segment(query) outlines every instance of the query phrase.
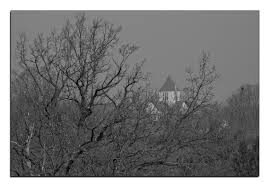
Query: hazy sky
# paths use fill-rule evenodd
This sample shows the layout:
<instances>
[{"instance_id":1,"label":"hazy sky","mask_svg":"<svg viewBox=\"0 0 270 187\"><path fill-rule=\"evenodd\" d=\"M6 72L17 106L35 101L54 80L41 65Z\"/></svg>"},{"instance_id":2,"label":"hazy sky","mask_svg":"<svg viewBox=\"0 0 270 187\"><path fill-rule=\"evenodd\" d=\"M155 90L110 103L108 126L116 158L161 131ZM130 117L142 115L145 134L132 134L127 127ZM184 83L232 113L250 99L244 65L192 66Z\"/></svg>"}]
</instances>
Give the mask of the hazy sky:
<instances>
[{"instance_id":1,"label":"hazy sky","mask_svg":"<svg viewBox=\"0 0 270 187\"><path fill-rule=\"evenodd\" d=\"M217 81L215 90L216 94L216 99L223 100L244 83L258 83L259 75L259 13L255 11L240 11L236 12L228 11L207 11L203 12L197 11L87 11L86 16L90 19L97 17L101 17L110 22L123 27L120 37L121 41L135 43L141 47L139 51L130 59L132 62L147 58L144 70L151 73L152 77L152 87L158 89L162 86L169 73L177 83L179 88L183 88L185 83L185 69L189 66L195 67L197 63L202 50L208 50L211 54L211 61L216 64L217 71L221 74L221 78ZM15 62L14 52L17 38L19 32L25 32L30 39L38 33L43 31L46 35L52 28L61 28L67 18L72 19L77 13L68 11L18 12L11 12L11 65L14 66Z\"/></svg>"}]
</instances>

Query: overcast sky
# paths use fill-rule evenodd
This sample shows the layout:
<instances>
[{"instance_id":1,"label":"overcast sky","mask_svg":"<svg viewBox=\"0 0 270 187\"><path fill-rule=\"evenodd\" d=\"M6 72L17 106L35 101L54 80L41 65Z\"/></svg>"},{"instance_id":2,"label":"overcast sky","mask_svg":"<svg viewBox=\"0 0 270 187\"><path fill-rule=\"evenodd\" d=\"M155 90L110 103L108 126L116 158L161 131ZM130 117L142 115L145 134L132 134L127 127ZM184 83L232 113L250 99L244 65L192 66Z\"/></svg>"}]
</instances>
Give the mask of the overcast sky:
<instances>
[{"instance_id":1,"label":"overcast sky","mask_svg":"<svg viewBox=\"0 0 270 187\"><path fill-rule=\"evenodd\" d=\"M158 89L162 86L169 73L177 83L179 88L183 88L185 84L185 69L189 66L195 67L197 63L202 50L208 50L211 54L211 61L216 64L217 71L222 75L216 84L215 90L217 99L221 101L225 99L244 83L258 83L259 75L259 13L255 11L241 11L235 12L227 11L217 12L181 11L89 11L85 13L89 20L96 17L101 17L110 22L123 27L120 37L121 41L135 43L141 47L139 51L129 60L136 61L146 58L147 60L144 70L151 73L152 77L152 87ZM14 52L17 38L19 32L25 32L29 38L34 37L36 33L43 32L46 34L53 28L61 28L67 18L72 19L77 12L64 11L20 12L16 11L11 13L11 64L13 69L15 62Z\"/></svg>"}]
</instances>

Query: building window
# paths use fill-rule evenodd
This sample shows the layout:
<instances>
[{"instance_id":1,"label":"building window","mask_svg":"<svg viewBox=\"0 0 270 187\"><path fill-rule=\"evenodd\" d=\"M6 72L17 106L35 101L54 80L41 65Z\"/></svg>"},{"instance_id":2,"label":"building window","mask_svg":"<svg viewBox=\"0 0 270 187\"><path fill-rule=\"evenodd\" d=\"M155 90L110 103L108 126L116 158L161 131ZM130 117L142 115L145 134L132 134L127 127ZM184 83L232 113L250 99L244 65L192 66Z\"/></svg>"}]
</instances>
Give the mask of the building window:
<instances>
[{"instance_id":1,"label":"building window","mask_svg":"<svg viewBox=\"0 0 270 187\"><path fill-rule=\"evenodd\" d=\"M165 101L168 101L168 92L165 92Z\"/></svg>"},{"instance_id":2,"label":"building window","mask_svg":"<svg viewBox=\"0 0 270 187\"><path fill-rule=\"evenodd\" d=\"M165 97L165 92L162 93L162 97L163 99L161 100L165 101L166 95Z\"/></svg>"}]
</instances>

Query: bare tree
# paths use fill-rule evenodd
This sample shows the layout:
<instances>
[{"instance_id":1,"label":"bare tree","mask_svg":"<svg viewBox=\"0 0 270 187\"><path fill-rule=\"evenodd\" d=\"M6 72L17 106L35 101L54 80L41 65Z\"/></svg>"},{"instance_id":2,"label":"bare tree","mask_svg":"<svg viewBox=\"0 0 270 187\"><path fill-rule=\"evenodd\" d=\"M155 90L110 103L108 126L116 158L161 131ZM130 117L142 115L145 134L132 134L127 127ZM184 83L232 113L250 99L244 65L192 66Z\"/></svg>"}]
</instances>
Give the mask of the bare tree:
<instances>
[{"instance_id":1,"label":"bare tree","mask_svg":"<svg viewBox=\"0 0 270 187\"><path fill-rule=\"evenodd\" d=\"M215 117L210 115L213 109L213 104L212 100L214 95L213 93L214 83L218 77L215 67L210 65L210 57L209 53L203 52L199 64L199 69L198 74L190 70L187 70L187 81L188 85L184 90L184 101L188 104L188 109L183 112L181 110L182 106L169 107L165 107L162 113L164 114L160 122L165 127L162 136L159 137L159 142L154 147L150 146L149 150L145 149L144 154L149 156L141 156L141 158L147 158L146 160L141 159L141 161L133 166L133 170L139 171L145 168L162 167L165 172L167 167L170 169L177 168L183 171L183 168L187 167L183 162L183 156L179 155L179 153L187 148L195 150L199 147L201 148L208 143L217 141L217 136L216 131L213 126L218 125ZM197 117L201 117L198 123L202 123L204 119L212 119L212 126L207 126L207 130L202 133L199 132L192 123ZM213 155L208 155L209 160Z\"/></svg>"},{"instance_id":2,"label":"bare tree","mask_svg":"<svg viewBox=\"0 0 270 187\"><path fill-rule=\"evenodd\" d=\"M54 31L47 37L40 33L32 42L28 42L25 34L21 34L17 43L16 53L20 64L24 72L24 83L19 79L20 84L24 93L28 92L29 94L27 98L31 99L32 105L38 108L39 113L34 114L35 111L26 111L30 115L37 115L37 119L29 126L29 132L24 145L19 144L17 140L11 138L15 150L21 150L25 156L30 159L32 163L28 164L28 160L24 159L22 164L30 165L39 165L40 169L32 172L31 175L69 175L73 165L82 155L95 147L102 146L100 142L104 140L104 131L113 124L107 123L108 119L119 107L125 103L145 77L142 71L143 60L130 68L127 62L129 58L134 52L138 50L137 46L130 44L121 44L119 41L119 35L121 28L100 19L95 19L90 26L88 25L84 14L76 16L74 24L68 21L60 32ZM103 120L93 123L89 120L102 106L113 107L105 113L109 116L102 116ZM74 110L75 117L66 115ZM38 144L36 150L34 150L34 144ZM63 112L64 108L72 110ZM24 106L30 105L24 102ZM68 121L63 119L68 117ZM35 139L35 143L30 143Z\"/></svg>"},{"instance_id":3,"label":"bare tree","mask_svg":"<svg viewBox=\"0 0 270 187\"><path fill-rule=\"evenodd\" d=\"M232 96L227 99L227 104L224 108L224 114L230 121L232 126L236 132L241 133L238 135L242 134L242 138L246 138L244 137L248 135L248 133L253 132L256 136L258 135L259 113L259 86L258 84L254 85L250 85L248 84L246 85L242 85Z\"/></svg>"},{"instance_id":4,"label":"bare tree","mask_svg":"<svg viewBox=\"0 0 270 187\"><path fill-rule=\"evenodd\" d=\"M199 69L197 73L190 70L187 71L187 84L183 100L187 103L188 109L183 111L181 106L176 105L171 107L158 102L157 96L150 88L147 76L141 69L145 60L137 63L132 67L128 64L129 57L139 49L136 45L120 43L120 28L101 19L94 19L92 23L87 25L86 15L82 14L75 17L75 22L67 21L60 31L53 31L47 37L43 34L38 34L34 41L28 41L25 34L21 34L17 43L16 53L23 72L16 74L12 78L12 94L11 111L12 115L11 128L11 175L46 176L66 176L71 175L106 176L161 175L175 169L177 175L189 175L192 169L194 175L194 163L203 167L195 156L201 154L204 162L210 162L215 155L205 151L210 149L208 144L219 142L219 136L214 126L219 124L214 115L216 105L212 102L214 83L218 76L214 66L210 65L210 54L203 51L199 64ZM153 103L160 111L159 120L153 120L153 114L146 112L149 102ZM198 125L203 126L211 121L211 125L205 127L204 132L196 129ZM193 163L187 162L190 158L180 153L185 151L192 155Z\"/></svg>"}]
</instances>

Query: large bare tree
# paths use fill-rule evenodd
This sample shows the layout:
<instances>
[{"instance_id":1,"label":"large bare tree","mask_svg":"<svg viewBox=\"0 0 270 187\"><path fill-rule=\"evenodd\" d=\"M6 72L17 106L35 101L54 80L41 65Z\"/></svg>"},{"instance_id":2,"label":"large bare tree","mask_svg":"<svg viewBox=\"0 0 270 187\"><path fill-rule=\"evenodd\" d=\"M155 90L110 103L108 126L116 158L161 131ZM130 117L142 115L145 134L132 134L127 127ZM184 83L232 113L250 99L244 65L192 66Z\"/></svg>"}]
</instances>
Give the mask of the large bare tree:
<instances>
[{"instance_id":1,"label":"large bare tree","mask_svg":"<svg viewBox=\"0 0 270 187\"><path fill-rule=\"evenodd\" d=\"M188 151L192 151L188 154L195 154L191 152L198 151L198 148L202 150L204 146L210 143L217 142L222 133L217 134L220 122L217 118L215 109L215 105L213 101L214 93L213 94L214 83L219 76L217 73L214 65L211 66L210 58L210 54L206 52L202 52L199 62L199 67L197 72L187 69L187 85L184 89L184 94L182 100L186 102L188 107L183 112L182 104L178 105L177 104L173 107L163 107L162 111L163 115L158 123L164 128L162 135L158 137L157 145L150 144L148 148L141 149L141 158L145 158L133 165L133 170L142 170L146 168L150 168L150 171L157 167L162 168L163 174L174 169L175 169L181 172L176 175L185 175L185 167L193 167L195 163L187 163L184 159L183 152ZM207 159L209 159L214 155L206 154ZM200 131L198 126L202 127Z\"/></svg>"},{"instance_id":2,"label":"large bare tree","mask_svg":"<svg viewBox=\"0 0 270 187\"><path fill-rule=\"evenodd\" d=\"M74 22L67 21L61 31L52 31L48 37L41 33L32 41L28 41L25 34L21 33L17 45L16 52L18 61L21 66L24 73L19 74L16 78L22 90L21 94L26 94L22 97L27 100L19 104L24 106L21 118L25 120L31 116L36 116L37 119L31 121L25 121L27 132L25 132L25 138L20 140L12 136L11 141L14 150L21 156L26 157L22 161L21 166L28 166L28 174L33 175L69 175L70 170L74 162L83 154L103 140L102 136L104 132L111 124L105 123L105 119L110 118L111 113L122 105L140 85L140 81L144 80L145 76L142 72L142 67L144 60L135 64L131 69L127 62L129 58L134 52L138 50L137 46L130 44L122 44L119 40L119 34L122 29L101 19L94 19L92 24L88 24L85 15L77 15ZM104 120L87 120L97 111L102 112L102 106L109 109L100 116ZM38 110L30 110L30 106L38 108ZM36 164L41 170L32 168ZM17 174L25 174L22 172L16 171ZM15 120L13 121L17 123L22 123ZM73 116L68 116L73 112ZM72 145L68 149L68 144ZM33 143L35 139L39 140ZM36 160L31 157L35 156Z\"/></svg>"},{"instance_id":3,"label":"large bare tree","mask_svg":"<svg viewBox=\"0 0 270 187\"><path fill-rule=\"evenodd\" d=\"M180 171L177 175L187 174L187 168L194 167L186 163L187 157L178 153L183 150L196 152L201 151L202 146L218 140L217 129L213 126L218 124L213 115L213 89L214 83L218 76L214 67L210 65L210 54L203 51L199 64L198 72L187 70L187 86L184 90L183 100L187 103L188 108L184 112L180 104L172 107L159 103L155 93L150 89L146 74L141 70L145 59L131 66L128 58L139 49L136 45L122 43L119 39L121 28L116 26L101 19L94 19L90 25L84 14L75 17L75 21L67 21L61 30L52 32L47 36L40 34L33 40L28 41L25 34L20 34L17 44L16 53L22 72L12 76L11 115L11 175L38 176L66 176L70 175L105 176L162 175L170 170ZM145 112L150 102L160 109L158 119L150 113ZM198 130L193 122L202 126L203 120L212 120L213 125L203 132ZM212 155L205 154L204 158L209 160ZM163 173L158 173L160 167Z\"/></svg>"}]
</instances>

